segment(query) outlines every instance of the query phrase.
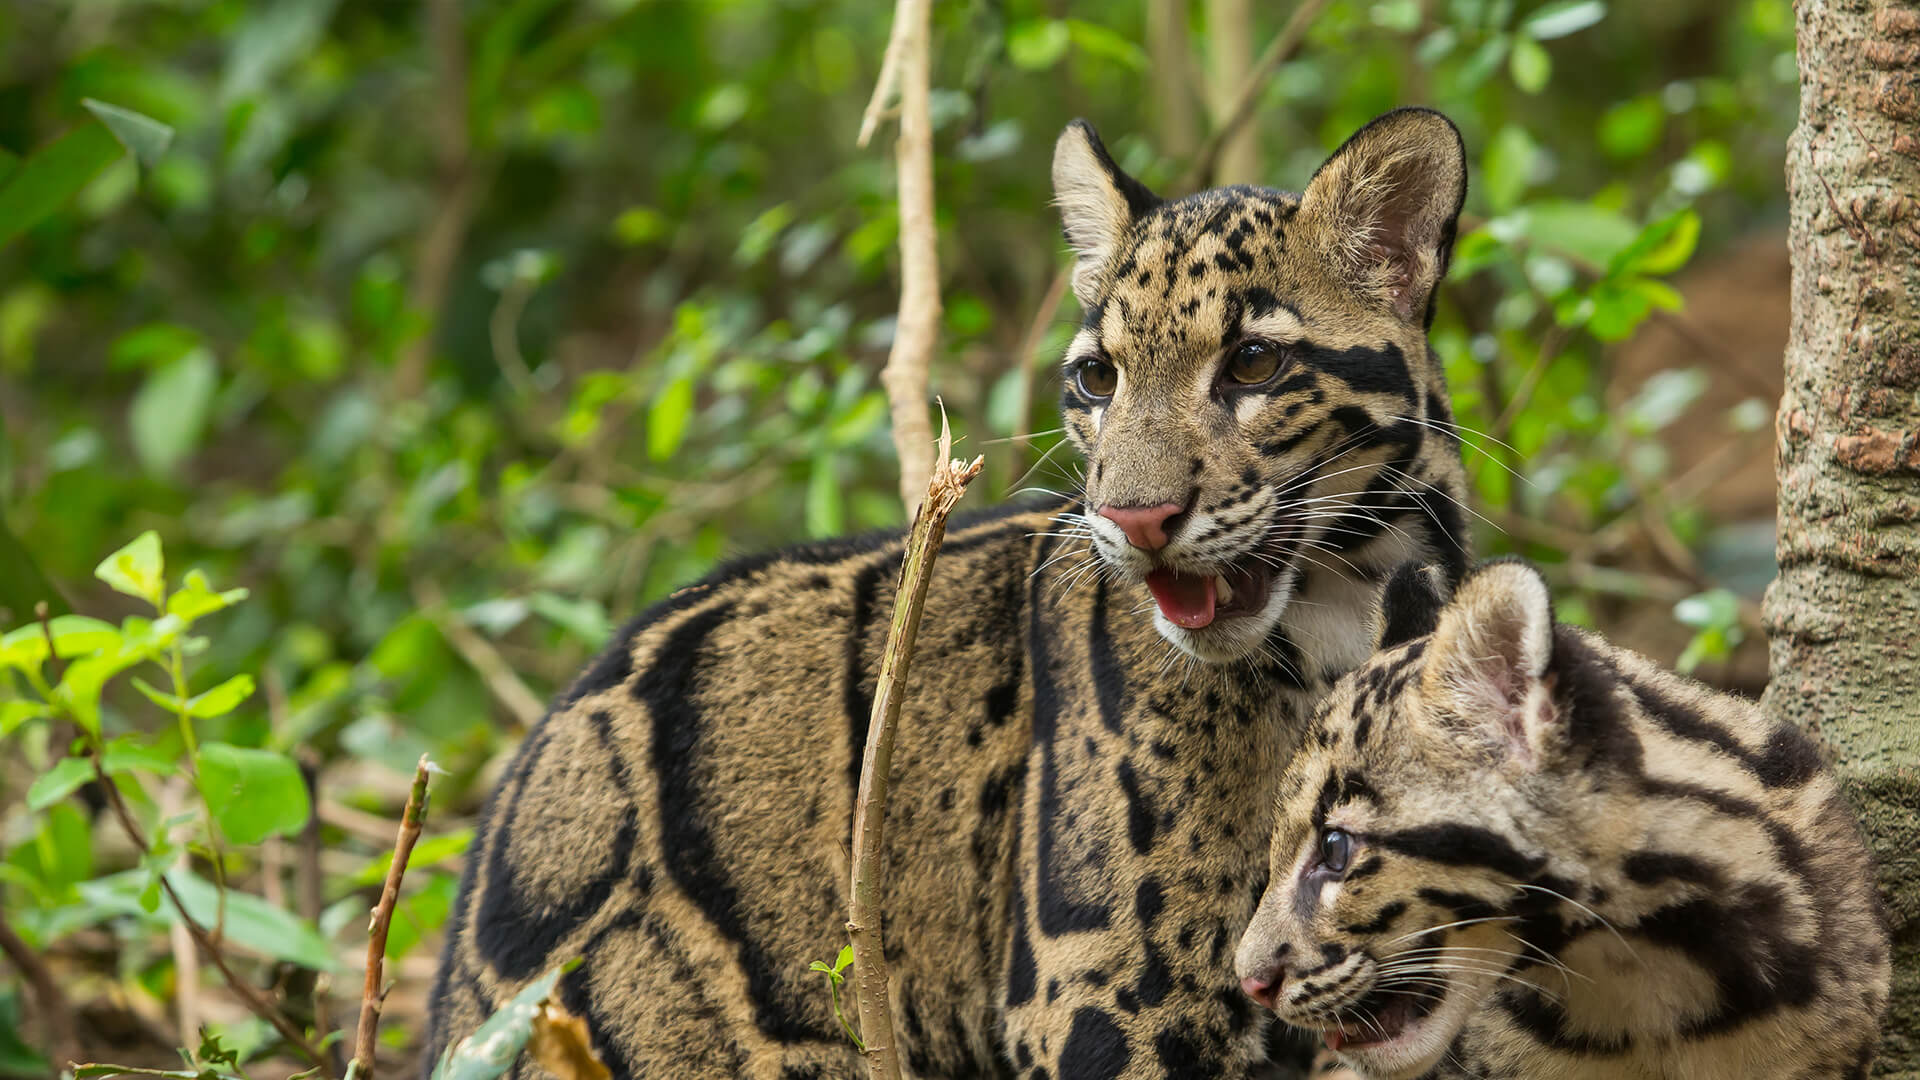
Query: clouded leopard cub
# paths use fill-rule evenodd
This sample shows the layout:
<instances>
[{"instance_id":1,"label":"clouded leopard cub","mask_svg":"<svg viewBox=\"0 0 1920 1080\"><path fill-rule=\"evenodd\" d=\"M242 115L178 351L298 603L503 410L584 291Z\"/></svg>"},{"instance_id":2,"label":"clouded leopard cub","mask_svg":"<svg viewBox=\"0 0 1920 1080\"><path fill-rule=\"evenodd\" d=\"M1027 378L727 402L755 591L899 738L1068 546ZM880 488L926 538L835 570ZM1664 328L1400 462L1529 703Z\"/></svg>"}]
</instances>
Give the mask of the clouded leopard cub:
<instances>
[{"instance_id":1,"label":"clouded leopard cub","mask_svg":"<svg viewBox=\"0 0 1920 1080\"><path fill-rule=\"evenodd\" d=\"M1326 162L1301 194L1238 186L1164 202L1120 169L1087 125L1070 125L1057 144L1053 175L1086 318L1062 358L1063 425L1087 463L1087 484L1070 500L972 515L950 526L924 610L894 761L883 906L903 1057L915 1078L1006 1077L1040 1080L1247 1076L1265 1061L1266 1020L1234 985L1230 947L1251 915L1266 851L1272 786L1325 686L1370 653L1373 596L1408 557L1465 566L1461 467L1441 372L1424 333L1466 185L1460 136L1438 113L1407 109L1369 124ZM902 555L897 534L795 548L735 562L632 622L531 731L480 821L435 991L430 1058L553 965L584 956L558 987L617 1076L834 1080L864 1072L808 962L843 943L853 792Z\"/></svg>"},{"instance_id":2,"label":"clouded leopard cub","mask_svg":"<svg viewBox=\"0 0 1920 1080\"><path fill-rule=\"evenodd\" d=\"M1385 590L1381 651L1329 693L1285 779L1266 893L1236 955L1245 990L1289 1023L1321 1033L1327 1046L1367 1078L1635 1078L1639 1080L1832 1080L1867 1077L1889 988L1889 942L1867 852L1854 819L1814 744L1797 730L1768 721L1753 703L1709 690L1580 630L1554 625L1546 582L1526 563L1496 560L1472 572L1445 606L1428 572L1403 567Z\"/></svg>"}]
</instances>

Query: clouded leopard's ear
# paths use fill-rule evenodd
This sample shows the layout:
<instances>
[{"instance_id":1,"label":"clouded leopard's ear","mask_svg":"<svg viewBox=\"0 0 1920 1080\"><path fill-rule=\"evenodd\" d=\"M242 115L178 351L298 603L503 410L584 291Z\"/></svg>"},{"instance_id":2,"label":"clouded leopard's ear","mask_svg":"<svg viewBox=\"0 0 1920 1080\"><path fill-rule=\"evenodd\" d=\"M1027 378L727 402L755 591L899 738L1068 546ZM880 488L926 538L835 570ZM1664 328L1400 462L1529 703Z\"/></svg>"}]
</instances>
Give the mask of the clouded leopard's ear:
<instances>
[{"instance_id":1,"label":"clouded leopard's ear","mask_svg":"<svg viewBox=\"0 0 1920 1080\"><path fill-rule=\"evenodd\" d=\"M1162 201L1150 190L1120 169L1107 151L1093 127L1084 120L1074 120L1063 132L1056 144L1052 168L1053 195L1061 213L1066 238L1078 256L1072 278L1073 290L1084 307L1095 305L1104 285L1104 269L1123 237L1134 222Z\"/></svg>"},{"instance_id":2,"label":"clouded leopard's ear","mask_svg":"<svg viewBox=\"0 0 1920 1080\"><path fill-rule=\"evenodd\" d=\"M1435 631L1441 611L1448 600L1448 587L1443 573L1438 566L1411 561L1401 564L1382 590L1377 626L1376 651L1389 649Z\"/></svg>"},{"instance_id":3,"label":"clouded leopard's ear","mask_svg":"<svg viewBox=\"0 0 1920 1080\"><path fill-rule=\"evenodd\" d=\"M1308 225L1320 250L1334 262L1337 270L1362 296L1409 321L1432 322L1431 299L1450 258L1467 182L1464 148L1457 128L1443 114L1424 108L1402 108L1377 118L1346 141L1317 171L1303 194L1299 220Z\"/></svg>"},{"instance_id":4,"label":"clouded leopard's ear","mask_svg":"<svg viewBox=\"0 0 1920 1080\"><path fill-rule=\"evenodd\" d=\"M1548 584L1534 567L1520 559L1502 558L1481 565L1466 576L1441 614L1428 651L1422 686L1424 696L1438 707L1448 728L1494 746L1527 768L1539 768L1565 733L1547 676L1553 650L1554 620Z\"/></svg>"}]
</instances>

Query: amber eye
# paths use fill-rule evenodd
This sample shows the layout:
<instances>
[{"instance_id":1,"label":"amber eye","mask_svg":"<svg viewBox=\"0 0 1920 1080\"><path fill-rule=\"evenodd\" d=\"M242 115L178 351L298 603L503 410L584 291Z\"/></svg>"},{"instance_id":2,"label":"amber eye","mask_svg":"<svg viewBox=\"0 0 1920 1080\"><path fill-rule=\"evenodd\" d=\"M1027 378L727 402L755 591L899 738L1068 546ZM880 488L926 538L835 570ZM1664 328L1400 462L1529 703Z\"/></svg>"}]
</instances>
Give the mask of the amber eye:
<instances>
[{"instance_id":1,"label":"amber eye","mask_svg":"<svg viewBox=\"0 0 1920 1080\"><path fill-rule=\"evenodd\" d=\"M1075 377L1081 392L1092 398L1101 399L1110 398L1117 389L1118 373L1115 367L1099 359L1087 358L1074 364Z\"/></svg>"},{"instance_id":2,"label":"amber eye","mask_svg":"<svg viewBox=\"0 0 1920 1080\"><path fill-rule=\"evenodd\" d=\"M1270 342L1259 340L1249 340L1238 345L1228 360L1224 372L1229 383L1245 386L1258 385L1271 379L1281 367L1284 358L1280 348Z\"/></svg>"},{"instance_id":3,"label":"amber eye","mask_svg":"<svg viewBox=\"0 0 1920 1080\"><path fill-rule=\"evenodd\" d=\"M1323 868L1334 873L1342 873L1347 869L1351 853L1352 842L1350 835L1338 829L1328 831L1322 838L1320 848L1320 860Z\"/></svg>"}]
</instances>

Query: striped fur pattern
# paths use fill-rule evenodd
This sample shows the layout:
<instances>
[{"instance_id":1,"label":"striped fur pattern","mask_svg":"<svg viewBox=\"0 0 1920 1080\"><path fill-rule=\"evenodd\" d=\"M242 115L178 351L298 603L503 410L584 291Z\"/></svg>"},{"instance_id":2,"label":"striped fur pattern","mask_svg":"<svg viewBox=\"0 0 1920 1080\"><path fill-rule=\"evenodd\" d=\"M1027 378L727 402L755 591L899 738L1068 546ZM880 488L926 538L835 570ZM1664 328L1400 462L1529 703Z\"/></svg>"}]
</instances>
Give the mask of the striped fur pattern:
<instances>
[{"instance_id":1,"label":"striped fur pattern","mask_svg":"<svg viewBox=\"0 0 1920 1080\"><path fill-rule=\"evenodd\" d=\"M1753 703L1709 690L1578 629L1554 625L1546 584L1533 567L1509 559L1473 571L1449 603L1409 568L1389 590L1384 649L1332 689L1284 778L1267 891L1236 953L1244 988L1287 1022L1320 1034L1343 1062L1365 1078L1635 1078L1639 1080L1842 1080L1868 1076L1890 980L1888 932L1860 831L1816 745L1797 730L1769 722Z\"/></svg>"},{"instance_id":2,"label":"striped fur pattern","mask_svg":"<svg viewBox=\"0 0 1920 1080\"><path fill-rule=\"evenodd\" d=\"M1085 486L1039 508L1011 506L955 522L936 563L894 753L884 905L898 1031L912 1076L1046 1080L1265 1075L1267 1020L1234 987L1230 947L1252 914L1264 869L1272 791L1315 699L1369 651L1373 594L1406 557L1464 567L1461 467L1439 367L1425 343L1425 294L1380 285L1389 278L1431 291L1433 271L1393 271L1405 251L1442 266L1465 181L1458 135L1434 113L1406 113L1375 123L1339 153L1331 178L1365 177L1450 223L1410 233L1398 216L1369 225L1392 238L1368 270L1331 262L1329 230L1352 227L1320 180L1303 197L1241 187L1163 203L1120 171L1084 124L1062 136L1055 176L1089 314L1067 357L1067 431L1089 465ZM467 1033L528 980L570 957L586 959L558 985L617 1077L838 1079L862 1070L809 963L843 943L854 788L902 552L891 535L793 549L736 562L631 623L530 734L481 819L434 995L432 1053ZM1182 505L1160 550L1135 549L1102 509L1158 501ZM1209 627L1172 624L1145 583L1156 573L1198 596L1214 580L1220 615ZM1221 371L1250 339L1275 363L1265 382L1222 387ZM1078 375L1093 358L1118 373L1096 398Z\"/></svg>"}]
</instances>

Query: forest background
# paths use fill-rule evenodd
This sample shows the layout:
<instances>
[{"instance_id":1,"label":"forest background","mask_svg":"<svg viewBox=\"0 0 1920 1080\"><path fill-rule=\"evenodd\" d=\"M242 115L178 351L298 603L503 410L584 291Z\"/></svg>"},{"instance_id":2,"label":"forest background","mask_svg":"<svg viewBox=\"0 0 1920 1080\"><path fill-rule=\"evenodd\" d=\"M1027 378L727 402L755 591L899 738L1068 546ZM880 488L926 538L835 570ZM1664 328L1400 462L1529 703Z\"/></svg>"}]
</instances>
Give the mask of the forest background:
<instances>
[{"instance_id":1,"label":"forest background","mask_svg":"<svg viewBox=\"0 0 1920 1080\"><path fill-rule=\"evenodd\" d=\"M854 144L892 14L881 4L738 0L201 0L138 2L23 0L0 6L0 610L0 900L9 964L0 987L0 1075L43 1076L67 1056L165 1066L215 1034L198 1064L277 1077L301 1065L171 918L174 897L220 933L235 974L302 1027L350 1029L360 996L366 933L417 758L444 769L392 923L382 1057L391 1073L417 1049L437 944L480 800L543 703L626 618L733 554L903 521L880 369L893 333L899 239L890 153ZM1074 490L1077 465L1057 434L1055 365L1077 317L1046 177L1053 136L1075 115L1094 120L1123 164L1167 195L1206 180L1298 188L1344 135L1395 104L1431 103L1461 124L1473 164L1468 216L1434 330L1465 433L1481 553L1519 551L1547 565L1561 613L1724 686L1757 693L1767 673L1757 602L1774 569L1772 422L1788 321L1783 152L1798 97L1790 0L1307 0L1299 49L1270 73L1255 63L1296 7L1239 0L947 0L934 6L933 116L944 315L931 377L967 453L987 458L968 502ZM43 644L57 628L60 653L114 651L112 663L63 665ZM1235 101L1251 92L1249 121L1220 135Z\"/></svg>"}]
</instances>

